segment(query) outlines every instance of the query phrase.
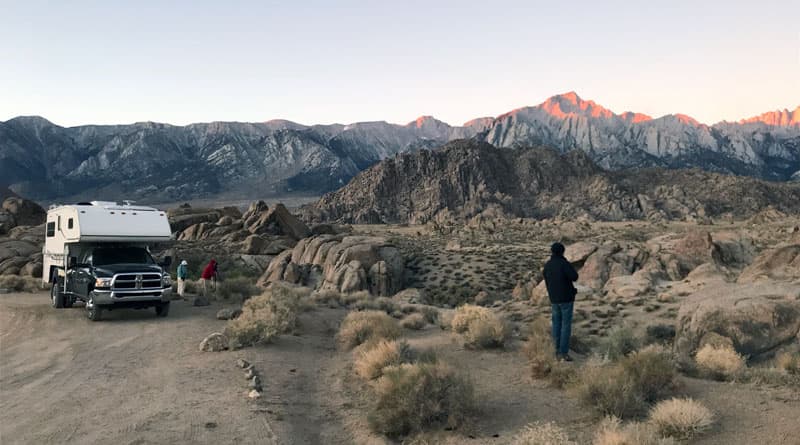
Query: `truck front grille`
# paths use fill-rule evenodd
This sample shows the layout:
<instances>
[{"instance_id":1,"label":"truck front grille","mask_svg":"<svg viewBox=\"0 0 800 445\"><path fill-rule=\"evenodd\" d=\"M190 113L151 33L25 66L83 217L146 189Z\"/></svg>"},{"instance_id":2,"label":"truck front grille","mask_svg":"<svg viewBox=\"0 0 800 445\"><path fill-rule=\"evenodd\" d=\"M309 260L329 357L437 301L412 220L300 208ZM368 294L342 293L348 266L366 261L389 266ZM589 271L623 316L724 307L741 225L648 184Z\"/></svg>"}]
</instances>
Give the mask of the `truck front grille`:
<instances>
[{"instance_id":1,"label":"truck front grille","mask_svg":"<svg viewBox=\"0 0 800 445\"><path fill-rule=\"evenodd\" d=\"M112 290L118 290L161 289L161 276L156 273L149 273L139 274L127 273L125 274L119 274L115 277Z\"/></svg>"}]
</instances>

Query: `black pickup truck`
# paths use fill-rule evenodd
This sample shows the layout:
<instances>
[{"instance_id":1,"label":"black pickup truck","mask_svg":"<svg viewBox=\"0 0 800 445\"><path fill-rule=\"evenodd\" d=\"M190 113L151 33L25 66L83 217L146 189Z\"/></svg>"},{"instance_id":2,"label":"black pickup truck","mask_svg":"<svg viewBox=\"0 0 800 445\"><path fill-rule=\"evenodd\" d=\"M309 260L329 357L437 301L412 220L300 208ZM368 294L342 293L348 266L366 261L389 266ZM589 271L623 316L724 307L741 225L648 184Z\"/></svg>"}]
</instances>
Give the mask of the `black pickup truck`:
<instances>
[{"instance_id":1,"label":"black pickup truck","mask_svg":"<svg viewBox=\"0 0 800 445\"><path fill-rule=\"evenodd\" d=\"M157 315L163 317L168 315L170 304L169 299L172 283L166 268L171 264L171 257L166 257L164 262L158 265L144 246L98 244L81 247L76 256L69 256L65 276L54 278L51 290L52 306L58 308L69 307L79 300L85 302L88 318L94 321L99 320L103 311L118 308L133 308L140 309L154 307Z\"/></svg>"}]
</instances>

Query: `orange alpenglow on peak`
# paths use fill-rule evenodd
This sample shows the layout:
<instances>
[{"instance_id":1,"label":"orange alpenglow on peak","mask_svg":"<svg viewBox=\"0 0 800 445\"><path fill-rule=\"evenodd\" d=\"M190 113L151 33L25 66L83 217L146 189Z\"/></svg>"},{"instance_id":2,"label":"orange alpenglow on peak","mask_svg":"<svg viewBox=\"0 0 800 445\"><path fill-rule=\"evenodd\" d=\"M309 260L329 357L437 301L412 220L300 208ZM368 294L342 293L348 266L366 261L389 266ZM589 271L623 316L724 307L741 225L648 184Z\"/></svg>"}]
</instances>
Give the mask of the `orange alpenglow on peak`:
<instances>
[{"instance_id":1,"label":"orange alpenglow on peak","mask_svg":"<svg viewBox=\"0 0 800 445\"><path fill-rule=\"evenodd\" d=\"M620 116L624 121L631 123L637 123L644 122L652 120L651 116L642 113L628 112L623 112Z\"/></svg>"},{"instance_id":2,"label":"orange alpenglow on peak","mask_svg":"<svg viewBox=\"0 0 800 445\"><path fill-rule=\"evenodd\" d=\"M573 91L567 93L551 97L541 104L540 107L549 114L561 118L565 118L572 115L588 115L592 117L612 118L615 114L592 101L584 101Z\"/></svg>"},{"instance_id":3,"label":"orange alpenglow on peak","mask_svg":"<svg viewBox=\"0 0 800 445\"><path fill-rule=\"evenodd\" d=\"M683 114L674 114L673 116L681 123L687 125L701 125L697 120L687 115Z\"/></svg>"},{"instance_id":4,"label":"orange alpenglow on peak","mask_svg":"<svg viewBox=\"0 0 800 445\"><path fill-rule=\"evenodd\" d=\"M787 109L774 111L761 114L761 115L742 120L739 122L743 124L748 123L762 123L773 126L800 126L800 105L794 111L790 111Z\"/></svg>"}]
</instances>

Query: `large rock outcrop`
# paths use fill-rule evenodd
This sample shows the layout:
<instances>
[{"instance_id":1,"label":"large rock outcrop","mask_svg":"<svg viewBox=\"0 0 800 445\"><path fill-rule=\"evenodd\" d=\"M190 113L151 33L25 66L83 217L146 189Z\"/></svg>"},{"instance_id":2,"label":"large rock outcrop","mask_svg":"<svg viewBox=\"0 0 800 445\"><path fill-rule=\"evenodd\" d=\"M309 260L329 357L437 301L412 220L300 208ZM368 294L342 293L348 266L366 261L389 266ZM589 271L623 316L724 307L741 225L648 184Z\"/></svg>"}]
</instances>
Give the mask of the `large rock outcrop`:
<instances>
[{"instance_id":1,"label":"large rock outcrop","mask_svg":"<svg viewBox=\"0 0 800 445\"><path fill-rule=\"evenodd\" d=\"M795 281L800 283L800 244L793 244L769 249L758 256L751 265L744 269L738 279L738 283L750 283L762 281Z\"/></svg>"},{"instance_id":2,"label":"large rock outcrop","mask_svg":"<svg viewBox=\"0 0 800 445\"><path fill-rule=\"evenodd\" d=\"M259 285L265 286L275 281L287 281L321 289L330 289L345 293L366 290L376 295L392 295L402 289L405 269L404 260L399 250L385 239L378 237L331 235L320 235L300 240L293 250L284 252L275 257L259 280Z\"/></svg>"},{"instance_id":3,"label":"large rock outcrop","mask_svg":"<svg viewBox=\"0 0 800 445\"><path fill-rule=\"evenodd\" d=\"M711 334L719 335L730 339L738 352L752 356L767 352L787 342L796 341L800 328L800 286L796 285L774 283L736 284L716 283L712 286L705 286L686 298L679 309L677 325L677 334L674 347L679 358L685 363L689 362L705 337Z\"/></svg>"},{"instance_id":4,"label":"large rock outcrop","mask_svg":"<svg viewBox=\"0 0 800 445\"><path fill-rule=\"evenodd\" d=\"M583 151L572 151L565 154L543 147L534 148L500 149L483 142L470 140L452 142L437 150L402 154L384 161L361 173L343 188L324 196L316 203L304 208L305 217L312 221L337 221L351 223L423 223L437 221L441 213L467 221L489 208L497 209L497 213L515 217L576 219L581 218L614 221L630 219L677 220L706 223L722 215L751 216L769 204L788 214L800 214L800 184L767 182L748 178L685 170L633 170L613 173L602 169Z\"/></svg>"},{"instance_id":5,"label":"large rock outcrop","mask_svg":"<svg viewBox=\"0 0 800 445\"><path fill-rule=\"evenodd\" d=\"M40 206L34 202L17 196L12 196L5 199L2 203L2 208L0 208L0 235L7 233L13 228L17 226L37 226L44 223L46 219L46 211Z\"/></svg>"}]
</instances>

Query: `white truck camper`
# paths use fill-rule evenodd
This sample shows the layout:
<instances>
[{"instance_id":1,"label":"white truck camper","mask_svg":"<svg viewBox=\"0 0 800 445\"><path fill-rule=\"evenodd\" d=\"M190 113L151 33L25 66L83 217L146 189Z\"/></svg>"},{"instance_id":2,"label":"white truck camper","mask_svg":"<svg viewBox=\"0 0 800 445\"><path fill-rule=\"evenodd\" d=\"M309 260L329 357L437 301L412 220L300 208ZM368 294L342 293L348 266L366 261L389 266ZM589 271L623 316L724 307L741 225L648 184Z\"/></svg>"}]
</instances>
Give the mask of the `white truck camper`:
<instances>
[{"instance_id":1,"label":"white truck camper","mask_svg":"<svg viewBox=\"0 0 800 445\"><path fill-rule=\"evenodd\" d=\"M172 235L166 212L153 208L133 205L126 201L121 204L115 202L93 201L69 205L51 206L47 215L45 244L43 254L43 282L50 285L52 305L56 308L70 307L77 301L85 302L88 317L94 321L100 320L102 311L120 307L141 308L155 307L158 316L167 316L169 309L169 295L171 291L171 280L167 270L172 258L166 257L163 263L157 264L151 256L149 247L154 244L172 241Z\"/></svg>"}]
</instances>

